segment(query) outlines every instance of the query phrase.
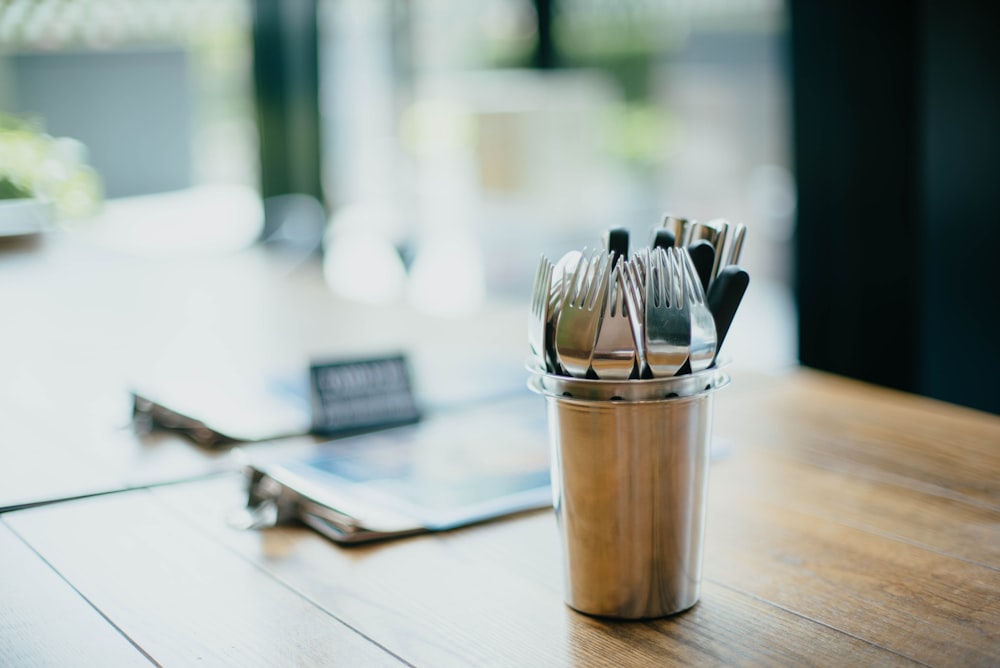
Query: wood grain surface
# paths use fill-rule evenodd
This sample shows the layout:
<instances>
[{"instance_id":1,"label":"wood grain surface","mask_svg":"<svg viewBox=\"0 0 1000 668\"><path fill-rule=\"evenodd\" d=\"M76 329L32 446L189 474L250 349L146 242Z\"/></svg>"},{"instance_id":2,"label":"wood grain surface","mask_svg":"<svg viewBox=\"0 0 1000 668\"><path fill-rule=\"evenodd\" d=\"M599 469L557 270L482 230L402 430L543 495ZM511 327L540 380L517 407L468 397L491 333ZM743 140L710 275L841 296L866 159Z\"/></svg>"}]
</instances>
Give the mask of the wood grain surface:
<instances>
[{"instance_id":1,"label":"wood grain surface","mask_svg":"<svg viewBox=\"0 0 1000 668\"><path fill-rule=\"evenodd\" d=\"M713 466L701 601L690 611L670 618L637 622L596 619L571 611L562 601L562 570L553 515L550 510L448 533L349 548L339 547L301 526L242 532L227 525L226 516L244 501L239 476L160 487L8 513L3 520L98 612L159 664L185 663L200 657L211 663L263 665L282 659L304 665L412 664L423 665L889 665L988 666L1000 664L1000 507L995 504L1000 420L994 417L802 370L752 385L717 402L718 435L730 444Z\"/></svg>"},{"instance_id":2,"label":"wood grain surface","mask_svg":"<svg viewBox=\"0 0 1000 668\"><path fill-rule=\"evenodd\" d=\"M287 259L255 246L238 252L185 255L126 253L88 241L86 228L74 234L55 234L20 244L0 238L0 450L0 508L195 478L233 467L225 452L205 451L183 437L163 432L137 433L132 422L131 388L167 381L217 385L293 382L299 373L304 382L310 361L343 359L403 352L407 356L417 396L425 407L448 405L524 389L524 306L520 300L498 303L473 316L441 318L399 304L391 307L359 303L336 297L324 282L321 263L316 257L290 269Z\"/></svg>"},{"instance_id":3,"label":"wood grain surface","mask_svg":"<svg viewBox=\"0 0 1000 668\"><path fill-rule=\"evenodd\" d=\"M288 271L279 258L256 249L219 256L179 258L132 256L55 235L23 248L0 248L0 369L0 507L34 502L48 505L0 513L0 666L152 665L299 666L615 666L853 665L1000 666L1000 417L802 369L763 374L732 366L733 384L717 394L701 601L686 613L660 620L620 622L581 615L562 603L563 570L553 512L543 511L443 534L344 549L297 525L262 531L236 531L226 517L244 502L242 483L226 453L209 453L174 435L133 433L126 398L129 378L163 368L208 375L224 361L236 369L300 367L312 358L408 350L419 395L430 403L452 403L524 386L524 305L501 305L471 319L446 321L400 309L377 309L337 300L324 285L318 262Z\"/></svg>"},{"instance_id":4,"label":"wood grain surface","mask_svg":"<svg viewBox=\"0 0 1000 668\"><path fill-rule=\"evenodd\" d=\"M4 519L98 612L155 662L162 665L219 665L264 666L285 665L290 660L299 665L331 665L347 655L366 665L391 665L397 662L373 642L347 629L324 609L270 577L263 576L256 566L237 556L201 528L184 521L152 499L147 491L97 497L8 514ZM99 665L104 659L95 654L78 665Z\"/></svg>"},{"instance_id":5,"label":"wood grain surface","mask_svg":"<svg viewBox=\"0 0 1000 668\"><path fill-rule=\"evenodd\" d=\"M81 658L100 659L107 665L124 666L149 666L149 660L103 617L66 581L0 520L0 653L0 665L21 667L80 665Z\"/></svg>"}]
</instances>

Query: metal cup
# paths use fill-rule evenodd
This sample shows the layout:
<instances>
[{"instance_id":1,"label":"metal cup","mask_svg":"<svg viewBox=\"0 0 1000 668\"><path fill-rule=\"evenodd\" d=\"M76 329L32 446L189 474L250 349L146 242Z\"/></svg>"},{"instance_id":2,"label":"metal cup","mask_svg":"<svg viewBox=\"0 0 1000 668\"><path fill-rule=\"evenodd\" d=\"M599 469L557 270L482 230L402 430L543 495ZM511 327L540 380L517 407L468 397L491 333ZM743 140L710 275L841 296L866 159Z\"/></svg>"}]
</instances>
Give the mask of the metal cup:
<instances>
[{"instance_id":1,"label":"metal cup","mask_svg":"<svg viewBox=\"0 0 1000 668\"><path fill-rule=\"evenodd\" d=\"M692 607L699 599L710 449L713 393L729 383L729 375L713 367L700 373L671 378L616 382L570 378L536 372L528 385L546 398L550 436L554 506L562 543L566 604L581 612L598 616L633 619L664 617Z\"/></svg>"}]
</instances>

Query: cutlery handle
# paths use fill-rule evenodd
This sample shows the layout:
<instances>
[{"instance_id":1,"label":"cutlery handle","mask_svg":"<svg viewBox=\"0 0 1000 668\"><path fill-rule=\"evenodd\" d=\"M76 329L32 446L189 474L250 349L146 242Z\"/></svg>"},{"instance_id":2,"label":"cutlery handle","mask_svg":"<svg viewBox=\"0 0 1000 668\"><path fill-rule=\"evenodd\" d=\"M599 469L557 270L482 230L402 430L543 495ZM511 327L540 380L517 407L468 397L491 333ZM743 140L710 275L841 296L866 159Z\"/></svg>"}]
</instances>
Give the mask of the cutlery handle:
<instances>
[{"instance_id":1,"label":"cutlery handle","mask_svg":"<svg viewBox=\"0 0 1000 668\"><path fill-rule=\"evenodd\" d=\"M707 297L708 305L716 324L717 338L716 359L722 346L734 317L748 286L749 276L747 272L737 265L727 265L721 269L712 284Z\"/></svg>"},{"instance_id":2,"label":"cutlery handle","mask_svg":"<svg viewBox=\"0 0 1000 668\"><path fill-rule=\"evenodd\" d=\"M664 228L660 228L655 231L652 247L665 249L676 246L676 238L674 234L671 230Z\"/></svg>"},{"instance_id":3,"label":"cutlery handle","mask_svg":"<svg viewBox=\"0 0 1000 668\"><path fill-rule=\"evenodd\" d=\"M606 245L608 251L615 254L616 259L615 264L620 259L627 259L629 247L629 233L627 229L623 228L613 228L607 231Z\"/></svg>"},{"instance_id":4,"label":"cutlery handle","mask_svg":"<svg viewBox=\"0 0 1000 668\"><path fill-rule=\"evenodd\" d=\"M690 244L687 248L689 255L700 280L704 292L707 296L715 259L715 250L711 242L705 239L701 239Z\"/></svg>"},{"instance_id":5,"label":"cutlery handle","mask_svg":"<svg viewBox=\"0 0 1000 668\"><path fill-rule=\"evenodd\" d=\"M728 248L728 256L726 260L726 264L738 264L746 232L746 226L743 224L737 224L734 229L731 243Z\"/></svg>"},{"instance_id":6,"label":"cutlery handle","mask_svg":"<svg viewBox=\"0 0 1000 668\"><path fill-rule=\"evenodd\" d=\"M680 217L674 216L670 214L666 214L662 223L661 227L671 232L675 240L675 244L681 244L685 233L685 229L688 224L688 220Z\"/></svg>"},{"instance_id":7,"label":"cutlery handle","mask_svg":"<svg viewBox=\"0 0 1000 668\"><path fill-rule=\"evenodd\" d=\"M731 244L730 233L733 226L727 221L720 220L717 236L714 243L715 255L710 277L710 282L716 276L721 268L728 264L734 264L734 262L726 262L726 248Z\"/></svg>"}]
</instances>

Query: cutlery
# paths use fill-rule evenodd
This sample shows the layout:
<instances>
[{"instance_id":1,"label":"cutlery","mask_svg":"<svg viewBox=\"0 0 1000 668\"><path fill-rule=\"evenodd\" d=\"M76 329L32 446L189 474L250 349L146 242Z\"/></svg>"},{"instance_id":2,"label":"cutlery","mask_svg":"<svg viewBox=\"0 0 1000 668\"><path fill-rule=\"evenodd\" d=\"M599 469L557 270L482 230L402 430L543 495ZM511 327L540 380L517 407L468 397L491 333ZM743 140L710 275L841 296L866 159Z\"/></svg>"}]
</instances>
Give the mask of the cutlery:
<instances>
[{"instance_id":1,"label":"cutlery","mask_svg":"<svg viewBox=\"0 0 1000 668\"><path fill-rule=\"evenodd\" d=\"M715 356L717 357L731 325L732 321L746 291L750 277L747 272L737 265L733 264L722 268L712 284L707 299L707 304L715 322L717 337L716 351Z\"/></svg>"},{"instance_id":2,"label":"cutlery","mask_svg":"<svg viewBox=\"0 0 1000 668\"><path fill-rule=\"evenodd\" d=\"M669 229L664 228L660 228L655 230L653 243L651 244L653 248L667 248L674 247L676 243L676 238L673 232Z\"/></svg>"},{"instance_id":3,"label":"cutlery","mask_svg":"<svg viewBox=\"0 0 1000 668\"><path fill-rule=\"evenodd\" d=\"M550 294L553 266L551 262L543 255L539 259L534 280L529 321L529 345L536 359L544 367L549 367L546 349L546 328L549 320L550 304Z\"/></svg>"},{"instance_id":4,"label":"cutlery","mask_svg":"<svg viewBox=\"0 0 1000 668\"><path fill-rule=\"evenodd\" d=\"M622 259L627 259L629 248L629 233L627 229L618 227L608 230L605 241L605 245L608 252L615 255L615 263Z\"/></svg>"},{"instance_id":5,"label":"cutlery","mask_svg":"<svg viewBox=\"0 0 1000 668\"><path fill-rule=\"evenodd\" d=\"M572 250L564 254L555 264L553 269L550 290L549 311L546 326L546 349L549 365L555 373L566 373L559 361L555 349L555 330L562 304L563 292L562 288L564 279L573 274L577 265L583 257L582 251Z\"/></svg>"},{"instance_id":6,"label":"cutlery","mask_svg":"<svg viewBox=\"0 0 1000 668\"><path fill-rule=\"evenodd\" d=\"M747 227L743 224L736 224L733 231L732 240L727 251L726 265L734 265L739 263L740 256Z\"/></svg>"},{"instance_id":7,"label":"cutlery","mask_svg":"<svg viewBox=\"0 0 1000 668\"><path fill-rule=\"evenodd\" d=\"M643 267L648 261L649 249L644 249L622 264L627 311L636 352L638 376L642 379L651 375L647 363L644 331L645 309L644 297L645 285L645 271Z\"/></svg>"},{"instance_id":8,"label":"cutlery","mask_svg":"<svg viewBox=\"0 0 1000 668\"><path fill-rule=\"evenodd\" d=\"M604 303L604 308L590 366L598 379L619 380L627 380L635 369L636 347L630 322L622 267L627 264L627 260L622 260L616 264L612 261L614 268L608 278L609 283Z\"/></svg>"},{"instance_id":9,"label":"cutlery","mask_svg":"<svg viewBox=\"0 0 1000 668\"><path fill-rule=\"evenodd\" d=\"M560 364L574 377L587 377L591 369L591 361L598 332L609 282L608 278L614 257L607 253L596 251L589 258L578 262L572 276L563 280L563 298L555 335L555 348Z\"/></svg>"},{"instance_id":10,"label":"cutlery","mask_svg":"<svg viewBox=\"0 0 1000 668\"><path fill-rule=\"evenodd\" d=\"M539 260L533 288L529 325L529 341L532 355L547 372L557 375L618 381L634 378L659 378L700 372L714 365L749 283L748 273L732 260L738 260L747 228L718 218L705 223L667 215L661 226L655 229L650 247L641 247L628 257L629 233L625 228L610 228L603 239L606 250L570 251L553 264L543 256Z\"/></svg>"},{"instance_id":11,"label":"cutlery","mask_svg":"<svg viewBox=\"0 0 1000 668\"><path fill-rule=\"evenodd\" d=\"M715 247L706 239L702 239L691 244L687 247L687 252L693 265L702 290L703 292L707 291L713 275L713 268L716 257Z\"/></svg>"},{"instance_id":12,"label":"cutlery","mask_svg":"<svg viewBox=\"0 0 1000 668\"><path fill-rule=\"evenodd\" d=\"M714 251L714 260L711 267L710 278L714 279L721 267L728 264L725 260L725 252L726 246L729 242L732 225L726 220L722 219L718 219L714 221L718 231L713 245ZM708 291L708 284L705 284L705 290Z\"/></svg>"},{"instance_id":13,"label":"cutlery","mask_svg":"<svg viewBox=\"0 0 1000 668\"><path fill-rule=\"evenodd\" d=\"M682 244L686 228L690 222L687 219L669 214L665 214L661 227L666 229L672 233L675 241L673 245Z\"/></svg>"},{"instance_id":14,"label":"cutlery","mask_svg":"<svg viewBox=\"0 0 1000 668\"><path fill-rule=\"evenodd\" d=\"M655 249L650 252L645 279L645 316L644 329L646 361L654 377L674 376L688 358L691 336L690 315L685 298L686 284L685 272L680 270L676 257L679 250L672 248L667 250Z\"/></svg>"},{"instance_id":15,"label":"cutlery","mask_svg":"<svg viewBox=\"0 0 1000 668\"><path fill-rule=\"evenodd\" d=\"M690 344L688 362L690 371L699 372L709 367L715 359L717 346L717 332L713 316L706 302L706 297L693 260L689 254L682 251L677 253L677 259L686 275L687 290L685 295L690 315Z\"/></svg>"},{"instance_id":16,"label":"cutlery","mask_svg":"<svg viewBox=\"0 0 1000 668\"><path fill-rule=\"evenodd\" d=\"M690 221L685 228L684 236L682 240L681 246L688 246L695 242L703 239L707 240L715 246L719 231L714 223L705 223L697 221Z\"/></svg>"}]
</instances>

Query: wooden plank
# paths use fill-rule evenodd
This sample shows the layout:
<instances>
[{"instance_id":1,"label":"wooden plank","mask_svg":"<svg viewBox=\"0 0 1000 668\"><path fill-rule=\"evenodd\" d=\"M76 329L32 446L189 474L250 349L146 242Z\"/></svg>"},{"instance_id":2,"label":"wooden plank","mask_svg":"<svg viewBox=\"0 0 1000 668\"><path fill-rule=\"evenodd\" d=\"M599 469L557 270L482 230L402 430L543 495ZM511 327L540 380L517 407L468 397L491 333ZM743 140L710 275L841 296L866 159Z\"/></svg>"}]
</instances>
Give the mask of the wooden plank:
<instances>
[{"instance_id":1,"label":"wooden plank","mask_svg":"<svg viewBox=\"0 0 1000 668\"><path fill-rule=\"evenodd\" d=\"M116 666L149 666L149 660L95 610L34 552L16 536L0 518L0 551L3 575L0 579L0 665L25 667L80 665L82 657L92 657L103 665Z\"/></svg>"},{"instance_id":2,"label":"wooden plank","mask_svg":"<svg viewBox=\"0 0 1000 668\"><path fill-rule=\"evenodd\" d=\"M96 608L156 662L165 665L188 665L201 661L211 664L249 666L354 664L379 666L398 665L398 660L321 609L224 547L208 533L191 526L143 491L117 494L8 513L4 519ZM81 655L69 664L107 665L104 655Z\"/></svg>"},{"instance_id":3,"label":"wooden plank","mask_svg":"<svg viewBox=\"0 0 1000 668\"><path fill-rule=\"evenodd\" d=\"M751 487L735 485L730 492L716 495L709 510L705 571L706 579L740 591L922 663L933 665L989 666L1000 662L1000 571L886 535L798 509L796 498L788 494L776 499L766 493L754 494ZM879 515L879 503L871 505L871 518ZM726 485L719 475L713 482L715 488ZM994 542L999 537L993 523ZM808 487L808 478L799 483Z\"/></svg>"},{"instance_id":4,"label":"wooden plank","mask_svg":"<svg viewBox=\"0 0 1000 668\"><path fill-rule=\"evenodd\" d=\"M1000 568L996 568L995 553L1000 540L1000 513L930 495L919 498L911 489L884 485L866 495L854 488L865 483L810 467L740 452L713 467L705 553L703 609L711 599L714 586L729 589L919 663L935 665L995 665L1000 659ZM500 526L482 534L483 554L514 564L525 558L516 546L519 538L550 553L555 536L538 526L526 537L523 528ZM556 562L535 560L531 566L518 567L540 582L556 582L563 576ZM828 636L811 637L801 629L790 630L795 643L807 638L810 648ZM785 647L780 639L771 647Z\"/></svg>"},{"instance_id":5,"label":"wooden plank","mask_svg":"<svg viewBox=\"0 0 1000 668\"><path fill-rule=\"evenodd\" d=\"M965 500L992 509L1000 508L1000 417L827 374L802 369L764 383L757 379L754 393L717 394L716 432L740 443L751 443L793 459L865 479L907 485L918 491Z\"/></svg>"},{"instance_id":6,"label":"wooden plank","mask_svg":"<svg viewBox=\"0 0 1000 668\"><path fill-rule=\"evenodd\" d=\"M995 665L1000 662L1000 478L1000 419L983 413L815 372L799 371L734 402L720 402L717 429L735 435L731 455L712 469L705 577L912 658L933 665Z\"/></svg>"},{"instance_id":7,"label":"wooden plank","mask_svg":"<svg viewBox=\"0 0 1000 668\"><path fill-rule=\"evenodd\" d=\"M661 665L669 661L697 665L835 662L847 654L867 663L910 665L904 658L725 586L708 582L700 603L687 614L648 622L618 622L592 618L572 611L562 602L561 575L553 513L542 512L445 534L407 539L379 545L342 548L302 528L279 528L257 533L219 530L225 510L242 502L242 493L222 480L157 489L155 494L252 561L366 635L375 638L405 660L418 665Z\"/></svg>"},{"instance_id":8,"label":"wooden plank","mask_svg":"<svg viewBox=\"0 0 1000 668\"><path fill-rule=\"evenodd\" d=\"M1000 568L1000 509L991 509L965 496L952 497L915 489L912 485L891 481L858 477L844 472L784 458L770 450L745 443L734 447L730 459L718 463L712 470L712 514L722 513L750 498L776 506L787 505L791 499L796 510L821 521L835 522L992 568Z\"/></svg>"},{"instance_id":9,"label":"wooden plank","mask_svg":"<svg viewBox=\"0 0 1000 668\"><path fill-rule=\"evenodd\" d=\"M571 612L561 601L561 569L551 512L449 533L345 550L302 528L240 533L225 527L225 515L244 500L234 477L6 514L6 520L97 608L157 661L187 663L198 657L221 663L334 662L346 656L374 665L399 659L419 665L660 665L671 662L704 665L775 664L864 664L997 665L1000 661L1000 592L997 418L805 371L785 379L758 383L753 393L719 393L717 433L734 438L730 456L713 466L702 601L691 612L668 619L634 623L602 621Z\"/></svg>"},{"instance_id":10,"label":"wooden plank","mask_svg":"<svg viewBox=\"0 0 1000 668\"><path fill-rule=\"evenodd\" d=\"M706 572L699 603L688 612L667 618L636 623L593 619L571 612L581 625L597 624L603 632L643 647L663 665L665 659L683 665L837 665L844 656L851 656L860 665L917 665L911 660L802 616L795 611L785 609L716 581ZM492 563L498 569L508 568L561 596L562 566L559 559L554 516L549 512L530 517L471 529L446 536L451 550L476 561Z\"/></svg>"}]
</instances>

